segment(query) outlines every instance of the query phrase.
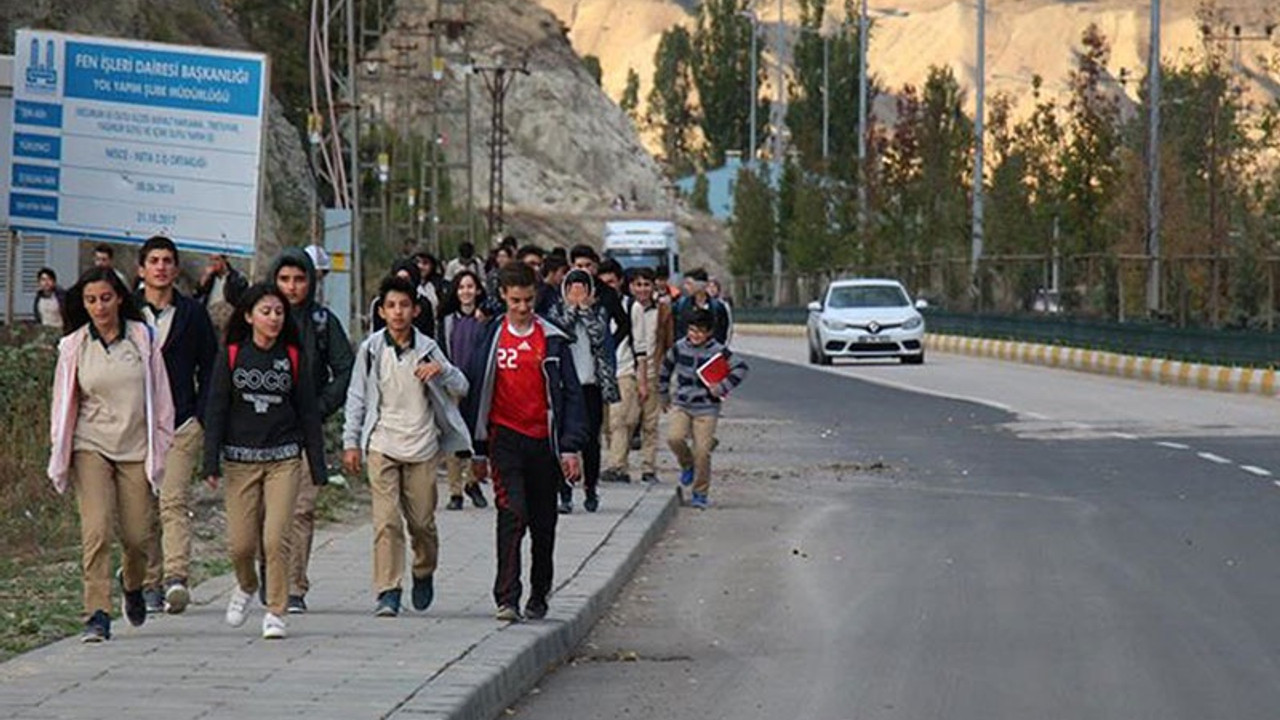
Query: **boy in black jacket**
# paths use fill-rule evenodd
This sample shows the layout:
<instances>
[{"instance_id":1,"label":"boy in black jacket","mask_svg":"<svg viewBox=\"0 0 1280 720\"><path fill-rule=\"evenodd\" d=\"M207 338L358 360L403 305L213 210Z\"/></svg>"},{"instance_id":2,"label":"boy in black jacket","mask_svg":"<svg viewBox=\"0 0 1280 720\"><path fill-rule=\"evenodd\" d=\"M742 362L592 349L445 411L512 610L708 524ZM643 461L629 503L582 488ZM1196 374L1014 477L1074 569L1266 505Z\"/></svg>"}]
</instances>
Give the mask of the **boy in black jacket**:
<instances>
[{"instance_id":1,"label":"boy in black jacket","mask_svg":"<svg viewBox=\"0 0 1280 720\"><path fill-rule=\"evenodd\" d=\"M479 481L492 474L497 508L497 575L494 588L498 619L510 622L521 620L521 543L527 527L532 540L531 593L525 612L531 619L545 618L552 581L558 490L563 480L574 481L580 473L579 451L587 438L583 398L567 337L558 327L535 316L536 277L530 267L512 262L498 274L500 293L507 308L506 314L491 320L466 369L470 387L463 411L474 440L473 476Z\"/></svg>"},{"instance_id":2,"label":"boy in black jacket","mask_svg":"<svg viewBox=\"0 0 1280 720\"><path fill-rule=\"evenodd\" d=\"M315 300L318 280L313 262L305 251L297 247L286 249L272 265L269 277L290 302L290 315L297 327L300 349L311 376L322 422L344 405L354 363L354 352L347 335L336 315ZM288 610L290 614L306 613L305 597L310 587L307 573L313 540L315 506L320 486L327 482L327 477L322 476L302 483L298 493L292 530L290 584Z\"/></svg>"},{"instance_id":3,"label":"boy in black jacket","mask_svg":"<svg viewBox=\"0 0 1280 720\"><path fill-rule=\"evenodd\" d=\"M149 612L183 613L190 599L187 583L191 542L189 489L204 440L203 420L218 343L208 312L200 303L179 293L174 286L179 271L178 250L172 240L163 236L153 236L144 243L138 256L143 284L139 299L145 319L153 327L164 358L174 405L174 441L167 455L166 472L159 496L160 532L154 533L144 585L144 597Z\"/></svg>"}]
</instances>

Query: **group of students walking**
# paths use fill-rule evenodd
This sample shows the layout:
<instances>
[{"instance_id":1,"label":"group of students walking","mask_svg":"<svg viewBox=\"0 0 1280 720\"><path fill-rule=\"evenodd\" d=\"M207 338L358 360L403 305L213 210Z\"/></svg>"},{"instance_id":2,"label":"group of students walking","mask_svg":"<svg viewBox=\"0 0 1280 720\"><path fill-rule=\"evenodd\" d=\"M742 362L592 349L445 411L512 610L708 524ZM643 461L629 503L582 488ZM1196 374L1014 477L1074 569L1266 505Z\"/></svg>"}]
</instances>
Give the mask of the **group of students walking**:
<instances>
[{"instance_id":1,"label":"group of students walking","mask_svg":"<svg viewBox=\"0 0 1280 720\"><path fill-rule=\"evenodd\" d=\"M488 505L479 483L492 480L497 516L496 617L508 621L546 616L558 513L572 512L572 483L583 480L586 510L599 509L600 439L607 407L610 455L604 478L625 481L632 432L641 427L645 481L656 482L657 414L673 405L668 442L681 465L680 485L693 488L692 505L706 508L715 425L721 401L745 376L746 366L715 338L722 329L715 301L706 297L695 272L686 296L673 304L648 269L623 270L581 245L564 262L529 245L486 273L463 265L442 283L431 256L397 264L380 285L373 309L377 327L354 352L339 319L314 300L318 276L307 253L288 249L272 264L265 283L236 288L221 340L204 304L177 291L178 250L169 238L150 237L139 252L141 290L131 294L116 271L100 266L86 271L62 299L63 326L53 390L49 475L59 493L74 487L81 517L86 643L111 638L111 542L118 525L124 552L118 583L123 617L137 627L150 612L182 613L189 602L190 482L196 472L225 496L228 548L236 580L224 616L229 625L244 624L256 594L264 606L262 636L271 640L287 636L286 615L305 613L316 496L327 478L322 422L343 407L342 464L353 474L367 469L372 500L375 614L398 616L403 601L406 529L411 553L410 603L421 612L433 604L439 545L435 521L437 466L449 468L449 509L462 509L464 493L478 508ZM521 546L527 530L533 545L528 599L522 611ZM711 384L698 369L715 356L729 371Z\"/></svg>"}]
</instances>

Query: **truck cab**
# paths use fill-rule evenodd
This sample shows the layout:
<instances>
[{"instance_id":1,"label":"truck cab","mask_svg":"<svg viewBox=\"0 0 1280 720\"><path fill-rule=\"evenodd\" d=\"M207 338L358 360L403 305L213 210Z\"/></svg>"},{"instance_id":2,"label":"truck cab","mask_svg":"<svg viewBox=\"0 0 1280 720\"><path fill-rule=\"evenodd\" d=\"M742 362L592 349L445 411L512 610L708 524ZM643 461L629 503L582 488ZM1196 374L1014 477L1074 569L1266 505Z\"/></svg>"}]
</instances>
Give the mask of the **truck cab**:
<instances>
[{"instance_id":1,"label":"truck cab","mask_svg":"<svg viewBox=\"0 0 1280 720\"><path fill-rule=\"evenodd\" d=\"M644 266L656 269L661 266L666 267L673 278L677 277L680 269L677 230L674 222L658 220L628 220L606 222L602 247L604 255L617 261L625 269Z\"/></svg>"}]
</instances>

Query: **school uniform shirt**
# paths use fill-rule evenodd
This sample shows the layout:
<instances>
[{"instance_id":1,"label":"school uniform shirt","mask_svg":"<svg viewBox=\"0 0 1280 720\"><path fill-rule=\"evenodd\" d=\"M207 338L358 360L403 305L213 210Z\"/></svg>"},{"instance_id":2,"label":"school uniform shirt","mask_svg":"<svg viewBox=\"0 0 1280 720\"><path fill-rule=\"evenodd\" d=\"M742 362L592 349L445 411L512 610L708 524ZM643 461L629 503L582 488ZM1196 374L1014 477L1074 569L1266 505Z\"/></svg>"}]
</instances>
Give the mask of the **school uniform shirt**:
<instances>
[{"instance_id":1,"label":"school uniform shirt","mask_svg":"<svg viewBox=\"0 0 1280 720\"><path fill-rule=\"evenodd\" d=\"M427 461L439 451L438 431L425 387L413 373L419 364L417 353L412 352L414 341L411 334L409 345L402 348L389 341L378 359L379 367L378 383L380 395L378 421L369 439L369 449L401 462L414 463Z\"/></svg>"},{"instance_id":2,"label":"school uniform shirt","mask_svg":"<svg viewBox=\"0 0 1280 720\"><path fill-rule=\"evenodd\" d=\"M54 292L46 296L42 295L38 296L35 304L38 318L42 326L62 329L63 323L61 309L61 302L58 296Z\"/></svg>"},{"instance_id":3,"label":"school uniform shirt","mask_svg":"<svg viewBox=\"0 0 1280 720\"><path fill-rule=\"evenodd\" d=\"M90 336L80 349L77 370L79 413L73 437L73 450L97 452L113 462L141 462L146 459L148 442L146 401L146 372L142 352L123 331L114 342L107 344L90 323L89 330Z\"/></svg>"},{"instance_id":4,"label":"school uniform shirt","mask_svg":"<svg viewBox=\"0 0 1280 720\"><path fill-rule=\"evenodd\" d=\"M172 328L176 311L173 303L161 309L144 302L142 312L148 324L155 328L155 337L156 345L160 347L164 346Z\"/></svg>"},{"instance_id":5,"label":"school uniform shirt","mask_svg":"<svg viewBox=\"0 0 1280 720\"><path fill-rule=\"evenodd\" d=\"M547 351L546 333L537 321L525 334L518 334L505 319L499 331L494 393L492 397L501 398L501 402L493 402L489 417L491 424L505 427L530 438L543 439L549 438L547 397L542 367Z\"/></svg>"}]
</instances>

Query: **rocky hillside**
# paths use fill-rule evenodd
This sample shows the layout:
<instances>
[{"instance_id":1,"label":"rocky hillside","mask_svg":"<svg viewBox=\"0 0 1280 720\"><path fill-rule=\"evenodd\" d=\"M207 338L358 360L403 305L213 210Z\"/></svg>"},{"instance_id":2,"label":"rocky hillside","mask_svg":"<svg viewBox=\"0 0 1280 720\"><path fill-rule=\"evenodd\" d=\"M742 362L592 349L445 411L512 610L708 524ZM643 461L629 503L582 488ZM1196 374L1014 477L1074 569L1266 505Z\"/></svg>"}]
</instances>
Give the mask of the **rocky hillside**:
<instances>
[{"instance_id":1,"label":"rocky hillside","mask_svg":"<svg viewBox=\"0 0 1280 720\"><path fill-rule=\"evenodd\" d=\"M691 263L724 267L725 234L717 224L690 213L671 200L660 168L643 146L631 122L608 95L597 86L567 38L557 17L531 0L472 0L474 61L477 65L516 64L525 58L530 74L517 77L506 100L506 124L510 137L505 164L506 215L510 233L545 244L598 243L605 220L618 216L609 206L617 195L635 199L635 216L673 218L681 225L686 267ZM489 100L477 78L472 112L476 207L487 208L488 150L486 143L491 126ZM400 0L398 22L423 26L435 5L434 0ZM446 102L462 106L462 67L448 67ZM463 137L460 116L445 126L447 137ZM363 86L372 100L382 89L373 81ZM385 50L400 40L394 30L383 40ZM454 188L466 187L462 175L454 177ZM425 117L415 121L425 128Z\"/></svg>"},{"instance_id":2,"label":"rocky hillside","mask_svg":"<svg viewBox=\"0 0 1280 720\"><path fill-rule=\"evenodd\" d=\"M250 49L217 0L34 0L30 2L0 2L0 40L4 52L10 52L14 29L24 27L38 27L103 36L241 49ZM266 206L259 219L260 250L259 267L263 257L275 256L282 245L304 243L311 201L315 191L306 155L297 132L286 120L280 103L273 98L270 109L267 144Z\"/></svg>"},{"instance_id":3,"label":"rocky hillside","mask_svg":"<svg viewBox=\"0 0 1280 720\"><path fill-rule=\"evenodd\" d=\"M1118 76L1122 68L1143 74L1148 50L1149 2L1126 0L988 0L987 47L988 93L1008 92L1024 110L1031 105L1031 79L1036 73L1046 79L1046 92L1062 96L1083 29L1095 22L1112 42L1111 72ZM951 66L966 89L972 90L975 80L976 6L973 0L896 0L871 3L875 17L868 64L872 74L890 89L923 82L931 65ZM641 75L641 102L650 90L654 54L662 31L678 23L693 27L691 10L697 3L686 0L538 0L567 24L574 47L581 53L600 57L604 73L604 86L612 97L620 99L629 67ZM1189 57L1202 44L1196 14L1203 0L1163 0L1162 53L1168 63ZM1223 35L1231 25L1240 24L1243 36L1260 35L1267 23L1280 21L1280 8L1274 0L1218 0L1217 5ZM1277 56L1276 44L1255 40L1241 43L1242 70L1256 96L1274 96L1280 88L1258 55ZM779 8L776 0L754 0L763 25L770 63ZM827 0L828 23L844 20L844 0ZM799 21L797 0L784 0L784 20L790 26ZM1125 89L1136 98L1136 83ZM773 93L767 83L763 92Z\"/></svg>"}]
</instances>

